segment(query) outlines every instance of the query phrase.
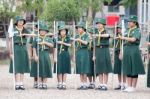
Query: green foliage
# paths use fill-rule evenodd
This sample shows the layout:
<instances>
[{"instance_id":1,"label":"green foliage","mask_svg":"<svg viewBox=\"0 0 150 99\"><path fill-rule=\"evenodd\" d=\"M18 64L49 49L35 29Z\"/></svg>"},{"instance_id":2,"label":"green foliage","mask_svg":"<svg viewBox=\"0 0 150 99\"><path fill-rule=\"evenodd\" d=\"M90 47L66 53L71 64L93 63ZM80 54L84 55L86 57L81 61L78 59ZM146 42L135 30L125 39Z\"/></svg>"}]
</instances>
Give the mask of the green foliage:
<instances>
[{"instance_id":1,"label":"green foliage","mask_svg":"<svg viewBox=\"0 0 150 99\"><path fill-rule=\"evenodd\" d=\"M127 7L131 7L136 5L137 4L137 0L121 0L120 3L121 4L127 8Z\"/></svg>"},{"instance_id":2,"label":"green foliage","mask_svg":"<svg viewBox=\"0 0 150 99\"><path fill-rule=\"evenodd\" d=\"M47 6L45 6L44 11L42 18L45 18L47 20L59 20L70 21L75 19L79 19L81 13L79 8L79 4L78 6L76 0L49 0L47 4Z\"/></svg>"},{"instance_id":3,"label":"green foliage","mask_svg":"<svg viewBox=\"0 0 150 99\"><path fill-rule=\"evenodd\" d=\"M8 21L10 17L11 18L14 17L16 13L14 12L12 12L12 8L13 0L9 0L9 2L8 2L5 0L3 0L0 4L0 20L3 21ZM2 2L3 2L3 3L2 4Z\"/></svg>"}]
</instances>

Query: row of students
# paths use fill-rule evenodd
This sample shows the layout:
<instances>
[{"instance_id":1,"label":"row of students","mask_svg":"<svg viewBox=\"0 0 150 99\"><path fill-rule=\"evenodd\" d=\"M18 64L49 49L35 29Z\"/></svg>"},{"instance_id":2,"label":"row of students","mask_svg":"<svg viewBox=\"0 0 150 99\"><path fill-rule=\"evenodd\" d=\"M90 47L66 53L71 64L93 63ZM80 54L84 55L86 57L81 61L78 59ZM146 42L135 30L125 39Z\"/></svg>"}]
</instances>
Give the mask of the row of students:
<instances>
[{"instance_id":1,"label":"row of students","mask_svg":"<svg viewBox=\"0 0 150 99\"><path fill-rule=\"evenodd\" d=\"M16 90L24 90L23 81L23 73L29 73L29 62L27 50L26 46L27 40L27 36L34 36L31 42L32 54L31 71L30 76L33 77L35 82L34 87L42 89L47 89L47 84L46 86L47 79L52 77L51 63L49 55L50 48L55 48L55 56L54 54L56 64L55 68L57 72L58 85L57 88L60 89L66 89L66 80L67 74L71 74L71 64L70 55L68 50L71 45L71 41L75 42L76 54L76 73L80 75L80 79L81 85L76 89L81 90L86 90L89 88L95 88L95 84L94 84L96 75L99 79L99 86L95 89L100 90L108 90L107 86L108 78L109 73L113 72L112 67L109 49L109 43L110 35L106 32L105 27L106 23L106 19L102 18L98 18L94 21L98 27L90 30L88 35L84 22L79 22L76 27L77 31L75 38L70 38L68 35L68 29L66 28L64 22L58 29L58 36L55 40L51 38L46 35L49 31L46 25L44 24L39 25L37 32L37 34L39 30L39 36L31 34L24 28L25 20L19 16L15 24L14 39L14 64L15 68L13 72L13 66L11 61L10 70L11 73L15 72ZM137 16L131 16L129 22L129 28L127 33L125 36L121 36L121 26L117 26L116 42L115 55L114 74L118 74L119 86L115 90L121 89L122 86L125 92L133 92L135 89L137 83L138 75L145 73L144 68L139 50L139 46L141 37L141 34L138 25ZM121 52L121 44L123 40L124 42L123 52ZM125 84L127 80L127 87L124 85L121 85L121 78ZM87 83L87 77L89 78L90 84L88 87ZM122 79L120 74L123 72L124 77ZM10 56L13 57L12 52L10 49ZM122 61L121 59L122 56Z\"/></svg>"}]
</instances>

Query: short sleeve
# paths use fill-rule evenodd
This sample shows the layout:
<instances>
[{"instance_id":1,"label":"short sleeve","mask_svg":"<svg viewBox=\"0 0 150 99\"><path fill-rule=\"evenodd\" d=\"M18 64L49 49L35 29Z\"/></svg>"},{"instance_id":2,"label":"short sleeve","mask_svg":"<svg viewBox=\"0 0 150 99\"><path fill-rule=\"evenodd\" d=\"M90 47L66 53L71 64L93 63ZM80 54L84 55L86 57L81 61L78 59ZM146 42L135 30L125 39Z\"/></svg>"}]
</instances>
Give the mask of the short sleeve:
<instances>
[{"instance_id":1,"label":"short sleeve","mask_svg":"<svg viewBox=\"0 0 150 99\"><path fill-rule=\"evenodd\" d=\"M141 36L140 30L138 29L135 30L131 32L133 32L133 36L131 37L137 38L135 39L140 40Z\"/></svg>"}]
</instances>

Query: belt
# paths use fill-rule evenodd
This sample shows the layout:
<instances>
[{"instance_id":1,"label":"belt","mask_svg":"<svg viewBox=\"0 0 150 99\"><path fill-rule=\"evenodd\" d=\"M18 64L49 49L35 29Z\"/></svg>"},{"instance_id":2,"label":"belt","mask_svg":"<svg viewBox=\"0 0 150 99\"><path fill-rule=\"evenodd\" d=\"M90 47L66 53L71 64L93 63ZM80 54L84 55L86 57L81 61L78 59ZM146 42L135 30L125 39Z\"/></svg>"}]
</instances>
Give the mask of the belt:
<instances>
[{"instance_id":1,"label":"belt","mask_svg":"<svg viewBox=\"0 0 150 99\"><path fill-rule=\"evenodd\" d=\"M68 51L68 49L61 49L61 50L62 51ZM60 51L60 48L59 50L57 51Z\"/></svg>"},{"instance_id":2,"label":"belt","mask_svg":"<svg viewBox=\"0 0 150 99\"><path fill-rule=\"evenodd\" d=\"M102 45L98 46L95 47L99 48L108 48L110 46L106 45Z\"/></svg>"},{"instance_id":3,"label":"belt","mask_svg":"<svg viewBox=\"0 0 150 99\"><path fill-rule=\"evenodd\" d=\"M13 44L21 46L26 45L26 43L15 43Z\"/></svg>"},{"instance_id":4,"label":"belt","mask_svg":"<svg viewBox=\"0 0 150 99\"><path fill-rule=\"evenodd\" d=\"M49 51L49 49L42 49L44 50L40 49L38 50L41 51Z\"/></svg>"}]
</instances>

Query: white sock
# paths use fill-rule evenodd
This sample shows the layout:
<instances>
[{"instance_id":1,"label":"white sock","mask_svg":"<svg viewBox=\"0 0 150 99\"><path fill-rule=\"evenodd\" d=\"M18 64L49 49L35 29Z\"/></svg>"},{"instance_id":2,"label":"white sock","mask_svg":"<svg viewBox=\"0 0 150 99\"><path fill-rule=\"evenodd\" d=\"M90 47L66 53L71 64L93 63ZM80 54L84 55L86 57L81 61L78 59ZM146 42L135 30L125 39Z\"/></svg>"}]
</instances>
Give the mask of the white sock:
<instances>
[{"instance_id":1,"label":"white sock","mask_svg":"<svg viewBox=\"0 0 150 99\"><path fill-rule=\"evenodd\" d=\"M100 82L100 86L103 86L102 82L101 84Z\"/></svg>"},{"instance_id":2,"label":"white sock","mask_svg":"<svg viewBox=\"0 0 150 99\"><path fill-rule=\"evenodd\" d=\"M61 83L63 82L58 82L59 85L63 84Z\"/></svg>"},{"instance_id":3,"label":"white sock","mask_svg":"<svg viewBox=\"0 0 150 99\"><path fill-rule=\"evenodd\" d=\"M19 81L18 83L17 81L15 85L20 85Z\"/></svg>"},{"instance_id":4,"label":"white sock","mask_svg":"<svg viewBox=\"0 0 150 99\"><path fill-rule=\"evenodd\" d=\"M20 81L19 85L23 85L22 81L21 83Z\"/></svg>"},{"instance_id":5,"label":"white sock","mask_svg":"<svg viewBox=\"0 0 150 99\"><path fill-rule=\"evenodd\" d=\"M64 83L63 81L62 85L66 85L65 81Z\"/></svg>"},{"instance_id":6,"label":"white sock","mask_svg":"<svg viewBox=\"0 0 150 99\"><path fill-rule=\"evenodd\" d=\"M85 84L83 83L79 84L82 86Z\"/></svg>"},{"instance_id":7,"label":"white sock","mask_svg":"<svg viewBox=\"0 0 150 99\"><path fill-rule=\"evenodd\" d=\"M84 86L87 86L87 83L84 83Z\"/></svg>"},{"instance_id":8,"label":"white sock","mask_svg":"<svg viewBox=\"0 0 150 99\"><path fill-rule=\"evenodd\" d=\"M107 84L103 84L103 86L107 87Z\"/></svg>"}]
</instances>

